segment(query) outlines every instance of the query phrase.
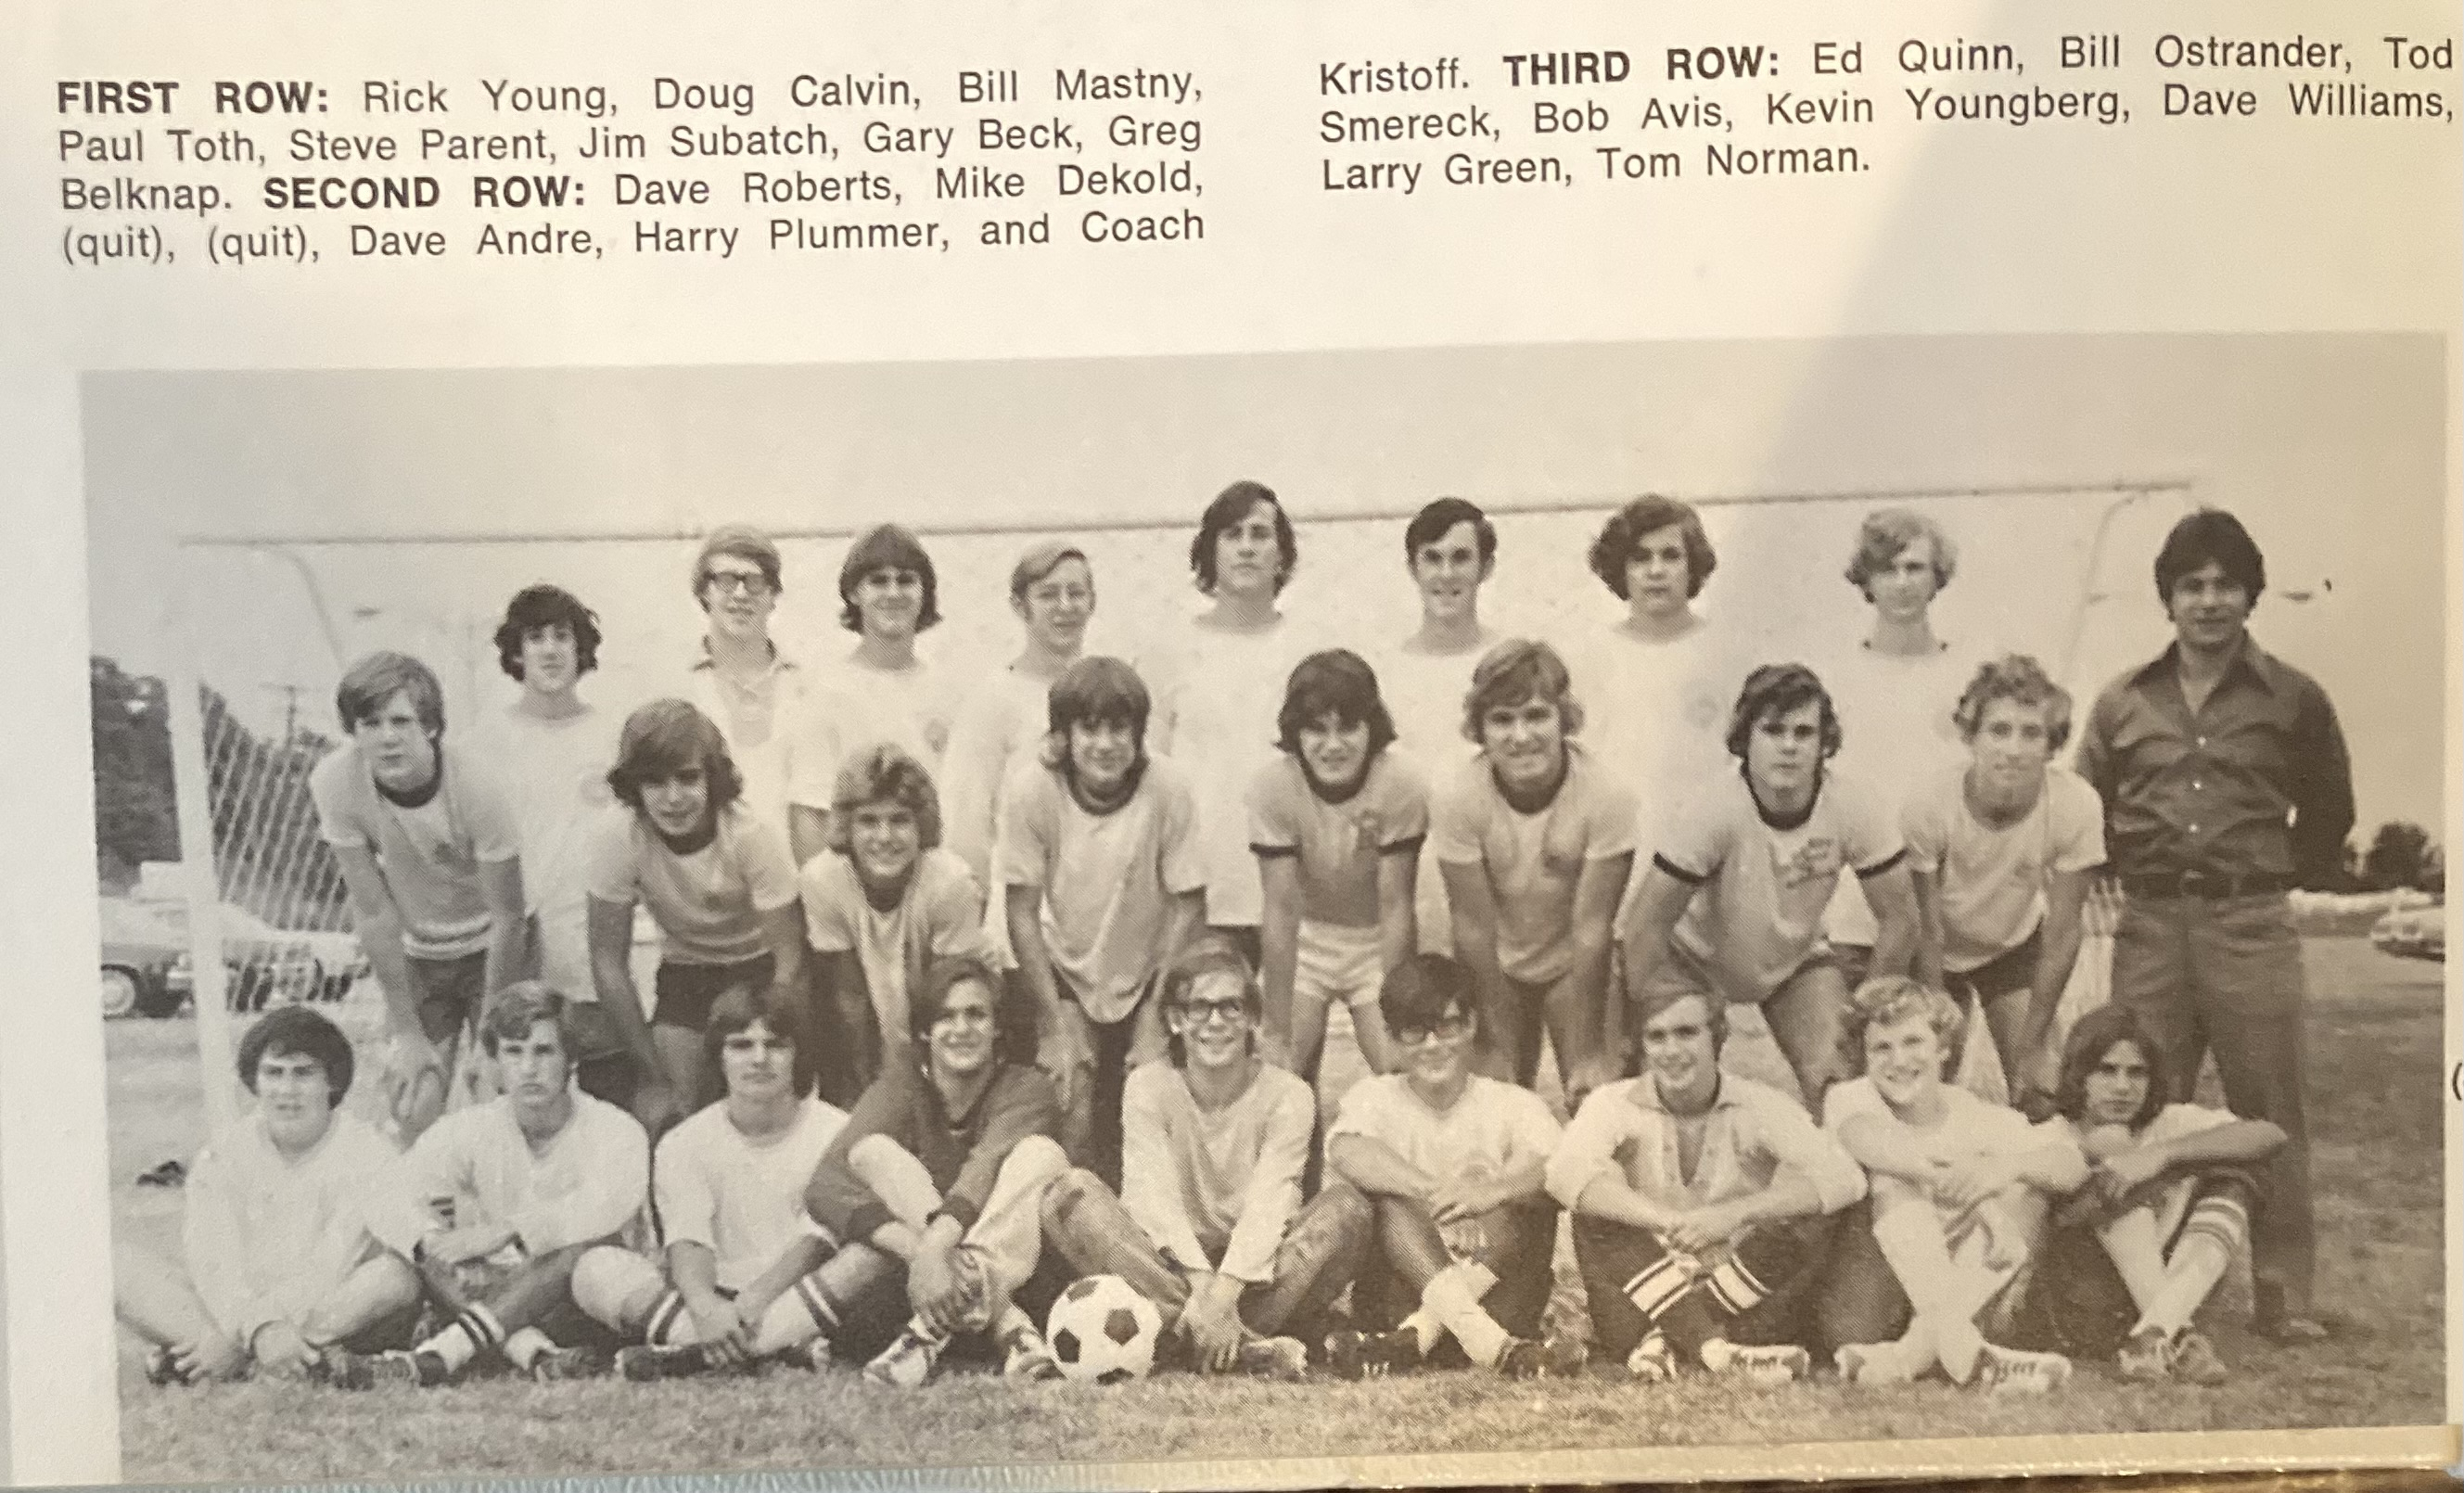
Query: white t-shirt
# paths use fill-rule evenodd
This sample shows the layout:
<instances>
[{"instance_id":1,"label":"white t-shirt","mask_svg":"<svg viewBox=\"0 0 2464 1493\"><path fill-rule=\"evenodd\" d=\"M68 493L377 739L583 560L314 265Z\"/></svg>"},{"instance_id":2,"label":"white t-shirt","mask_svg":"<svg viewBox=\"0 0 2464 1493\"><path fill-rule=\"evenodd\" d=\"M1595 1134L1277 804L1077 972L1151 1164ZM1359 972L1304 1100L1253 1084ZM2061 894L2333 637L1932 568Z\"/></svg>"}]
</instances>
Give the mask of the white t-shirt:
<instances>
[{"instance_id":1,"label":"white t-shirt","mask_svg":"<svg viewBox=\"0 0 2464 1493\"><path fill-rule=\"evenodd\" d=\"M1317 644L1288 618L1279 617L1272 626L1253 630L1228 630L1198 617L1179 626L1176 635L1134 661L1155 697L1148 744L1152 754L1170 757L1180 767L1196 797L1199 848L1205 869L1205 921L1214 926L1255 926L1264 914L1259 867L1249 849L1246 790L1259 769L1277 751L1277 720L1291 670Z\"/></svg>"},{"instance_id":2,"label":"white t-shirt","mask_svg":"<svg viewBox=\"0 0 2464 1493\"><path fill-rule=\"evenodd\" d=\"M848 656L818 673L808 692L792 754L787 800L795 805L827 810L832 803L837 774L847 761L868 747L882 744L897 745L936 776L950 737L957 706L948 676L920 652L907 670L879 670Z\"/></svg>"},{"instance_id":3,"label":"white t-shirt","mask_svg":"<svg viewBox=\"0 0 2464 1493\"><path fill-rule=\"evenodd\" d=\"M822 1232L810 1220L804 1206L805 1190L826 1149L846 1121L845 1111L809 1095L800 1100L794 1121L780 1133L758 1141L746 1135L729 1117L726 1100L715 1102L677 1125L657 1145L654 1174L658 1215L668 1247L688 1241L709 1247L716 1258L716 1284L727 1290L741 1290L774 1263L796 1240Z\"/></svg>"},{"instance_id":4,"label":"white t-shirt","mask_svg":"<svg viewBox=\"0 0 2464 1493\"><path fill-rule=\"evenodd\" d=\"M886 911L873 907L848 856L827 851L809 860L799 876L809 945L819 953L856 953L880 1030L886 1062L904 1063L910 1043L909 999L933 958L960 953L989 958L981 892L962 861L946 847L923 849L898 902Z\"/></svg>"},{"instance_id":5,"label":"white t-shirt","mask_svg":"<svg viewBox=\"0 0 2464 1493\"><path fill-rule=\"evenodd\" d=\"M2044 915L2046 888L2055 875L2087 870L2105 860L2101 801L2093 788L2073 773L2057 767L2048 768L2043 788L2030 813L2010 825L1995 829L1978 821L1966 801L1964 766L1940 772L1906 801L1901 815L1912 870L1935 878L1944 929L1944 967L1954 974L1973 970L2026 942Z\"/></svg>"},{"instance_id":6,"label":"white t-shirt","mask_svg":"<svg viewBox=\"0 0 2464 1493\"><path fill-rule=\"evenodd\" d=\"M1007 666L984 677L957 705L939 779L945 846L960 856L980 883L989 885L1003 790L1009 778L1034 758L1048 733L1050 682Z\"/></svg>"},{"instance_id":7,"label":"white t-shirt","mask_svg":"<svg viewBox=\"0 0 2464 1493\"><path fill-rule=\"evenodd\" d=\"M372 850L402 922L405 952L412 956L441 959L473 954L485 948L492 930L490 911L478 877L479 866L516 860L520 848L518 824L495 775L454 744L439 744L439 780L429 798L417 807L403 807L381 794L357 744L347 741L317 763L308 779L324 843L337 847Z\"/></svg>"},{"instance_id":8,"label":"white t-shirt","mask_svg":"<svg viewBox=\"0 0 2464 1493\"><path fill-rule=\"evenodd\" d=\"M1603 772L1581 741L1568 741L1568 770L1553 800L1537 813L1524 814L1507 801L1484 753L1459 762L1431 800L1431 841L1441 865L1480 867L1488 882L1497 911L1498 954L1504 974L1525 983L1545 984L1563 976L1572 961L1571 936L1576 882L1586 865L1632 853L1637 816L1634 794L1623 782Z\"/></svg>"},{"instance_id":9,"label":"white t-shirt","mask_svg":"<svg viewBox=\"0 0 2464 1493\"><path fill-rule=\"evenodd\" d=\"M1427 831L1427 795L1416 766L1387 750L1373 758L1355 791L1340 802L1330 802L1311 787L1299 758L1286 753L1264 764L1249 787L1251 849L1260 857L1290 856L1298 863L1302 916L1308 921L1373 930L1379 923L1378 868L1385 854L1406 853L1416 857Z\"/></svg>"},{"instance_id":10,"label":"white t-shirt","mask_svg":"<svg viewBox=\"0 0 2464 1493\"><path fill-rule=\"evenodd\" d=\"M398 1157L394 1147L377 1131L349 1112L336 1111L327 1133L303 1155L292 1159L275 1147L259 1113L250 1112L195 1155L185 1188L183 1244L191 1283L216 1325L244 1343L256 1328L275 1321L298 1322L377 1249L368 1225L372 1204Z\"/></svg>"},{"instance_id":11,"label":"white t-shirt","mask_svg":"<svg viewBox=\"0 0 2464 1493\"><path fill-rule=\"evenodd\" d=\"M593 836L599 819L615 801L605 776L613 763L621 721L590 705L569 716L544 718L516 706L500 711L490 722L484 749L499 777L519 828L522 882L529 911L538 919L540 939L539 977L577 1000L596 999L587 948L587 905Z\"/></svg>"},{"instance_id":12,"label":"white t-shirt","mask_svg":"<svg viewBox=\"0 0 2464 1493\"><path fill-rule=\"evenodd\" d=\"M999 847L998 884L1042 889L1042 930L1050 958L1089 1018L1103 1023L1128 1016L1165 952L1158 947L1172 897L1203 889L1207 870L1199 851L1196 806L1188 782L1175 762L1150 758L1135 791L1125 804L1104 815L1090 813L1079 803L1058 773L1037 761L1016 774L1005 791L1004 821Z\"/></svg>"},{"instance_id":13,"label":"white t-shirt","mask_svg":"<svg viewBox=\"0 0 2464 1493\"><path fill-rule=\"evenodd\" d=\"M1694 782L1728 759L1725 740L1730 714L1747 668L1740 640L1706 620L1668 642L1643 640L1617 623L1596 629L1567 650L1575 697L1585 713L1584 737L1602 765L1635 791L1642 817L1639 833L1652 841Z\"/></svg>"},{"instance_id":14,"label":"white t-shirt","mask_svg":"<svg viewBox=\"0 0 2464 1493\"><path fill-rule=\"evenodd\" d=\"M1825 771L1804 819L1791 825L1774 824L1764 817L1740 767L1732 766L1710 777L1684 805L1654 857L1655 866L1697 888L1673 935L1677 945L1709 969L1728 1000L1755 1004L1768 999L1823 947L1821 917L1843 872L1875 876L1900 863L1905 856L1896 824L1874 809L1856 783Z\"/></svg>"},{"instance_id":15,"label":"white t-shirt","mask_svg":"<svg viewBox=\"0 0 2464 1493\"><path fill-rule=\"evenodd\" d=\"M593 866L591 895L607 904L647 906L662 935L662 961L687 965L737 964L768 952L760 915L797 903L798 878L781 834L739 801L721 807L712 843L687 856L674 853L641 813L620 806L603 816Z\"/></svg>"},{"instance_id":16,"label":"white t-shirt","mask_svg":"<svg viewBox=\"0 0 2464 1493\"><path fill-rule=\"evenodd\" d=\"M2034 1125L2016 1110L1983 1099L1965 1089L1947 1084L1940 1088L1947 1109L1941 1124L1922 1130L1898 1119L1868 1076L1834 1085L1825 1094L1823 1127L1837 1136L1849 1121L1860 1117L1878 1117L1899 1125L1923 1154L1931 1159L1955 1162L1980 1156L2006 1156L2033 1151L2052 1140L2078 1150L2067 1121L2057 1117ZM1955 1241L1975 1211L1962 1210L1936 1198L1935 1210Z\"/></svg>"},{"instance_id":17,"label":"white t-shirt","mask_svg":"<svg viewBox=\"0 0 2464 1493\"><path fill-rule=\"evenodd\" d=\"M1404 1075L1397 1073L1364 1078L1345 1093L1337 1117L1327 1132L1328 1140L1353 1133L1382 1143L1407 1162L1441 1182L1463 1178L1499 1178L1534 1164L1545 1166L1557 1146L1561 1131L1544 1100L1531 1090L1474 1074L1452 1107L1440 1110L1424 1101Z\"/></svg>"},{"instance_id":18,"label":"white t-shirt","mask_svg":"<svg viewBox=\"0 0 2464 1493\"><path fill-rule=\"evenodd\" d=\"M1441 778L1453 762L1478 750L1464 733L1464 705L1475 668L1502 635L1491 635L1482 646L1460 653L1439 654L1417 650L1406 643L1390 648L1374 661L1382 697L1396 725L1398 748L1414 758L1431 779Z\"/></svg>"},{"instance_id":19,"label":"white t-shirt","mask_svg":"<svg viewBox=\"0 0 2464 1493\"><path fill-rule=\"evenodd\" d=\"M649 1145L642 1126L624 1110L575 1088L572 1117L542 1150L535 1150L520 1130L510 1095L447 1114L424 1132L398 1168L388 1204L371 1220L376 1233L388 1246L405 1255L430 1229L502 1224L516 1228L519 1245L533 1257L593 1240L637 1237L649 1187Z\"/></svg>"},{"instance_id":20,"label":"white t-shirt","mask_svg":"<svg viewBox=\"0 0 2464 1493\"><path fill-rule=\"evenodd\" d=\"M1843 745L1830 765L1857 777L1885 814L1898 816L1907 800L1941 771L1967 764L1968 753L1950 714L1986 653L1975 648L1947 643L1929 654L1910 656L1877 652L1861 638L1818 666L1841 723ZM1825 926L1834 942L1871 946L1880 932L1872 911L1855 883L1843 881L1828 912Z\"/></svg>"}]
</instances>

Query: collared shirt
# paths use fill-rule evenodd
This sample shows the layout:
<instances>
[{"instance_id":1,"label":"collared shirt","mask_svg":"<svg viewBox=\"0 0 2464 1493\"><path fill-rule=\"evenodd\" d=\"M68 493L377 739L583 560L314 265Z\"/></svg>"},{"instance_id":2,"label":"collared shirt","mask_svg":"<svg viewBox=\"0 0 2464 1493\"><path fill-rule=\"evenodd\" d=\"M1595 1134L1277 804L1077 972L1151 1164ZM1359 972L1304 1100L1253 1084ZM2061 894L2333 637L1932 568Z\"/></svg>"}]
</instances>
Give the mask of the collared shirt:
<instances>
[{"instance_id":1,"label":"collared shirt","mask_svg":"<svg viewBox=\"0 0 2464 1493\"><path fill-rule=\"evenodd\" d=\"M2191 713L2178 680L2178 645L2105 688L2091 710L2079 753L2078 771L2103 799L2109 857L2119 874L2276 875L2309 883L2337 867L2355 816L2348 755L2330 700L2317 682L2246 640L2198 712Z\"/></svg>"},{"instance_id":2,"label":"collared shirt","mask_svg":"<svg viewBox=\"0 0 2464 1493\"><path fill-rule=\"evenodd\" d=\"M788 827L789 784L794 780L796 739L807 707L811 677L797 660L773 645L769 666L750 687L733 680L718 670L706 636L700 641L688 670L686 697L718 727L743 781L742 801L785 839Z\"/></svg>"},{"instance_id":3,"label":"collared shirt","mask_svg":"<svg viewBox=\"0 0 2464 1493\"><path fill-rule=\"evenodd\" d=\"M1603 1087L1586 1100L1550 1160L1547 1182L1550 1193L1569 1209L1602 1175L1618 1174L1631 1189L1660 1203L1695 1209L1763 1192L1784 1167L1813 1184L1823 1213L1837 1212L1865 1195L1865 1175L1836 1139L1820 1131L1799 1104L1772 1087L1723 1072L1709 1111L1704 1114L1700 1148L1690 1176L1682 1166L1680 1140L1683 1120L1668 1110L1650 1074Z\"/></svg>"}]
</instances>

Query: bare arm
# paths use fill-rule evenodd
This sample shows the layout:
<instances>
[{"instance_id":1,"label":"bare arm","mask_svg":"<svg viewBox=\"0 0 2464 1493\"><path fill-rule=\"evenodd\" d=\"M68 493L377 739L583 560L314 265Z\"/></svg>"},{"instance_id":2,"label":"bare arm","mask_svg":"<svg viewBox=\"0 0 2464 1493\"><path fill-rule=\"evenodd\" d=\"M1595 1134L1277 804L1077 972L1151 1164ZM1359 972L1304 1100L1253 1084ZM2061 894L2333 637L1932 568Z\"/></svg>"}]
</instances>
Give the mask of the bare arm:
<instances>
[{"instance_id":1,"label":"bare arm","mask_svg":"<svg viewBox=\"0 0 2464 1493\"><path fill-rule=\"evenodd\" d=\"M588 898L588 935L591 968L600 1005L637 1065L639 1074L647 1083L659 1084L661 1071L630 965L635 909L632 903L610 903L594 894Z\"/></svg>"},{"instance_id":2,"label":"bare arm","mask_svg":"<svg viewBox=\"0 0 2464 1493\"><path fill-rule=\"evenodd\" d=\"M1327 1165L1354 1187L1374 1197L1396 1197L1425 1202L1436 1190L1435 1179L1406 1160L1381 1140L1354 1132L1331 1136L1327 1145Z\"/></svg>"},{"instance_id":3,"label":"bare arm","mask_svg":"<svg viewBox=\"0 0 2464 1493\"><path fill-rule=\"evenodd\" d=\"M1264 1018L1262 1039L1270 1060L1287 1065L1291 1062L1292 1008L1297 964L1297 932L1301 917L1302 891L1297 855L1287 853L1258 856L1264 895L1261 933Z\"/></svg>"},{"instance_id":4,"label":"bare arm","mask_svg":"<svg viewBox=\"0 0 2464 1493\"><path fill-rule=\"evenodd\" d=\"M1625 969L1628 1000L1639 996L1667 956L1674 931L1697 891L1697 885L1674 875L1656 863L1643 870L1643 882L1628 919L1624 936ZM1617 1026L1618 1035L1623 1038L1621 1016Z\"/></svg>"},{"instance_id":5,"label":"bare arm","mask_svg":"<svg viewBox=\"0 0 2464 1493\"><path fill-rule=\"evenodd\" d=\"M1593 1035L1594 1050L1564 1055L1562 1061L1573 1077L1566 1102L1576 1107L1591 1089L1617 1077L1622 1065L1624 994L1607 991L1613 920L1626 891L1633 858L1630 852L1585 861L1574 889L1571 926L1572 961L1548 997L1551 1004L1578 1001L1590 1018L1584 1024Z\"/></svg>"},{"instance_id":6,"label":"bare arm","mask_svg":"<svg viewBox=\"0 0 2464 1493\"><path fill-rule=\"evenodd\" d=\"M1470 974L1484 1035L1479 1060L1482 1072L1511 1082L1512 1060L1504 1036L1516 1028L1500 958L1497 910L1485 867L1476 863L1440 863L1447 891L1456 957Z\"/></svg>"},{"instance_id":7,"label":"bare arm","mask_svg":"<svg viewBox=\"0 0 2464 1493\"><path fill-rule=\"evenodd\" d=\"M1018 969L1035 1001L1039 1014L1040 1030L1036 1063L1053 1081L1065 1111L1073 1108L1082 1066L1091 1061L1063 1002L1059 983L1045 941L1040 914L1044 892L1040 887L1013 885L1004 888L1006 915Z\"/></svg>"},{"instance_id":8,"label":"bare arm","mask_svg":"<svg viewBox=\"0 0 2464 1493\"><path fill-rule=\"evenodd\" d=\"M799 867L828 849L829 828L829 809L800 803L789 805L789 847L795 863Z\"/></svg>"},{"instance_id":9,"label":"bare arm","mask_svg":"<svg viewBox=\"0 0 2464 1493\"><path fill-rule=\"evenodd\" d=\"M388 886L372 851L366 846L332 846L348 892L354 928L382 990L393 1034L411 1056L423 1055L430 1065L441 1062L422 1031L405 946L403 925Z\"/></svg>"},{"instance_id":10,"label":"bare arm","mask_svg":"<svg viewBox=\"0 0 2464 1493\"><path fill-rule=\"evenodd\" d=\"M2022 1029L2020 1050L2031 1058L2048 1051L2060 1002L2075 968L2083 942L2085 903L2091 872L2085 870L2055 873L2046 888L2046 911L2038 931L2039 954L2031 980L2029 1002Z\"/></svg>"},{"instance_id":11,"label":"bare arm","mask_svg":"<svg viewBox=\"0 0 2464 1493\"><path fill-rule=\"evenodd\" d=\"M1942 913L1940 879L1935 873L1911 869L1910 882L1916 909L1918 930L1914 967L1915 977L1929 988L1943 989L1945 976L1944 955L1946 930Z\"/></svg>"},{"instance_id":12,"label":"bare arm","mask_svg":"<svg viewBox=\"0 0 2464 1493\"><path fill-rule=\"evenodd\" d=\"M1919 911L1909 870L1903 861L1880 873L1859 878L1862 890L1877 920L1878 929L1871 968L1872 977L1904 975L1913 965L1919 943Z\"/></svg>"},{"instance_id":13,"label":"bare arm","mask_svg":"<svg viewBox=\"0 0 2464 1493\"><path fill-rule=\"evenodd\" d=\"M778 908L758 911L764 945L774 959L773 985L788 995L792 1000L802 1001L804 995L805 926L801 903L791 901Z\"/></svg>"},{"instance_id":14,"label":"bare arm","mask_svg":"<svg viewBox=\"0 0 2464 1493\"><path fill-rule=\"evenodd\" d=\"M1417 844L1407 847L1392 847L1381 853L1377 865L1378 929L1381 968L1392 971L1417 953L1418 939L1416 896L1419 850Z\"/></svg>"},{"instance_id":15,"label":"bare arm","mask_svg":"<svg viewBox=\"0 0 2464 1493\"><path fill-rule=\"evenodd\" d=\"M486 948L484 988L490 996L518 977L523 962L526 918L519 860L517 856L498 861L480 861L477 870L483 898L488 908L491 923Z\"/></svg>"}]
</instances>

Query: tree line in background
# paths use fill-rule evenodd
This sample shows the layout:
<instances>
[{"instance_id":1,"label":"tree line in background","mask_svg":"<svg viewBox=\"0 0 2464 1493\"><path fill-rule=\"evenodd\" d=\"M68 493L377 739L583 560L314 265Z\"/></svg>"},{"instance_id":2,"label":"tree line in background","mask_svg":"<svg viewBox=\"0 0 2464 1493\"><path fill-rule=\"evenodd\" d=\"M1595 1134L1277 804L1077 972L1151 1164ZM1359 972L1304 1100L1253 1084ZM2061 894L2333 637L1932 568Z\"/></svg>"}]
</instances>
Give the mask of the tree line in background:
<instances>
[{"instance_id":1,"label":"tree line in background","mask_svg":"<svg viewBox=\"0 0 2464 1493\"><path fill-rule=\"evenodd\" d=\"M335 745L333 738L294 720L287 740L263 737L236 719L221 692L206 686L202 701L217 867L223 893L280 928L341 927L342 896L338 867L321 836L306 783L312 767ZM99 883L105 894L123 894L135 887L144 863L177 861L182 856L173 775L167 691L161 679L127 673L111 658L89 659Z\"/></svg>"},{"instance_id":2,"label":"tree line in background","mask_svg":"<svg viewBox=\"0 0 2464 1493\"><path fill-rule=\"evenodd\" d=\"M235 887L293 885L321 889L316 907L255 908L278 926L335 926L341 908L340 881L321 839L305 785L312 766L334 743L330 737L294 722L287 740L261 737L233 717L223 695L209 687L203 689L207 757L215 811L214 837L227 895ZM160 679L125 673L114 660L98 656L90 659L99 881L106 894L122 894L136 884L141 864L180 858L166 692ZM2379 891L2408 887L2443 897L2444 853L2426 828L2407 820L2380 824L2365 843L2357 836L2346 847L2338 891ZM277 878L260 872L305 863L309 875Z\"/></svg>"}]
</instances>

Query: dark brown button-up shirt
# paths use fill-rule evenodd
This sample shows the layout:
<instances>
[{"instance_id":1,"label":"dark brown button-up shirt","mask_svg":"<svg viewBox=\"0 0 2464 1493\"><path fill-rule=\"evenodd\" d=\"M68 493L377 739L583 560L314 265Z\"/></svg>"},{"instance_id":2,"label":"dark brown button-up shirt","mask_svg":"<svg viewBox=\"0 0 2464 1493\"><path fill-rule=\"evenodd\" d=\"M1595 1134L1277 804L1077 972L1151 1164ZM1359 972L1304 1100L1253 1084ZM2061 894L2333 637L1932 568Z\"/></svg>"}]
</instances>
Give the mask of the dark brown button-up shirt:
<instances>
[{"instance_id":1,"label":"dark brown button-up shirt","mask_svg":"<svg viewBox=\"0 0 2464 1493\"><path fill-rule=\"evenodd\" d=\"M2109 862L2120 875L2282 876L2305 886L2323 885L2342 866L2342 847L2355 819L2348 755L2331 704L2321 686L2245 638L2237 655L2194 715L2179 684L2177 646L2106 687L2091 710L2079 750L2078 770L2104 800Z\"/></svg>"}]
</instances>

